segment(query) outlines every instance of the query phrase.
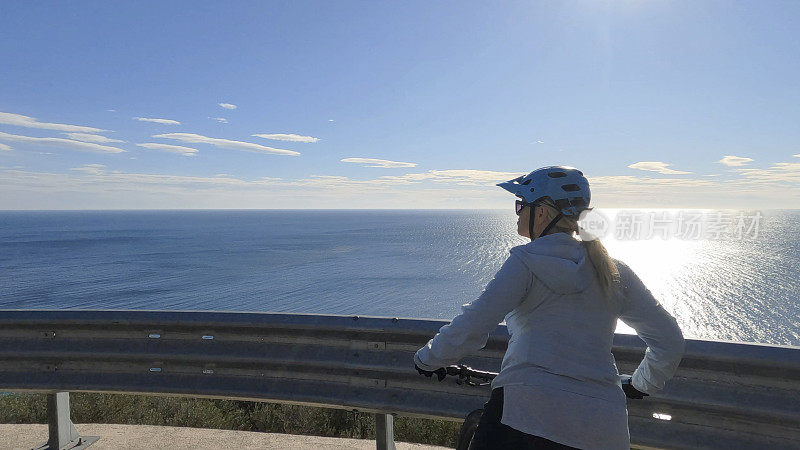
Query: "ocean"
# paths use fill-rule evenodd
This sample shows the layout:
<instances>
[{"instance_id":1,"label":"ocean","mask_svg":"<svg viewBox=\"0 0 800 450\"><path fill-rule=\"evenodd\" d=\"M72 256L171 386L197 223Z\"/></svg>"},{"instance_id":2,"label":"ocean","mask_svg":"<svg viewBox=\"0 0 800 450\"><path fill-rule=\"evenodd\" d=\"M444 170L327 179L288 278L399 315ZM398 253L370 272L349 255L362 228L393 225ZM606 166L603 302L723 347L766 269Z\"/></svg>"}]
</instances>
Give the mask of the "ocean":
<instances>
[{"instance_id":1,"label":"ocean","mask_svg":"<svg viewBox=\"0 0 800 450\"><path fill-rule=\"evenodd\" d=\"M460 312L460 306L476 298L508 256L509 249L528 241L517 235L514 211L287 210L236 211L0 211L0 309L115 309L252 311L365 315L450 319ZM675 315L687 338L729 340L800 346L800 243L800 210L746 211L748 229L720 237L708 220L723 215L743 224L740 211L703 211L704 233L688 233L682 210L656 210L685 232L681 235L633 236L635 230L625 225L631 212L623 210L603 210L618 223L602 238L611 255L628 262L668 311ZM618 332L634 332L620 322ZM759 218L757 230L753 231L754 216Z\"/></svg>"}]
</instances>

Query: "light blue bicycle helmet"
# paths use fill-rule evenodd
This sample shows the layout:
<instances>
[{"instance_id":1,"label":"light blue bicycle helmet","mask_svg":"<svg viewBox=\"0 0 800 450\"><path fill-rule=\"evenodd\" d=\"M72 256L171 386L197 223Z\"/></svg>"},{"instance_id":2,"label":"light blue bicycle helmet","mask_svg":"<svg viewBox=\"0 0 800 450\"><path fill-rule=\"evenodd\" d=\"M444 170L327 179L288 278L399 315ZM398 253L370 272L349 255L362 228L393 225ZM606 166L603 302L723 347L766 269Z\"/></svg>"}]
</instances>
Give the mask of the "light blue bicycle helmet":
<instances>
[{"instance_id":1,"label":"light blue bicycle helmet","mask_svg":"<svg viewBox=\"0 0 800 450\"><path fill-rule=\"evenodd\" d=\"M573 167L561 166L546 166L533 171L527 175L519 177L496 185L519 197L529 206L544 203L542 198L547 197L554 203L546 202L560 212L541 233L542 237L564 216L577 220L582 211L590 210L589 206L591 197L588 181L580 170ZM531 240L533 238L533 219L529 222Z\"/></svg>"}]
</instances>

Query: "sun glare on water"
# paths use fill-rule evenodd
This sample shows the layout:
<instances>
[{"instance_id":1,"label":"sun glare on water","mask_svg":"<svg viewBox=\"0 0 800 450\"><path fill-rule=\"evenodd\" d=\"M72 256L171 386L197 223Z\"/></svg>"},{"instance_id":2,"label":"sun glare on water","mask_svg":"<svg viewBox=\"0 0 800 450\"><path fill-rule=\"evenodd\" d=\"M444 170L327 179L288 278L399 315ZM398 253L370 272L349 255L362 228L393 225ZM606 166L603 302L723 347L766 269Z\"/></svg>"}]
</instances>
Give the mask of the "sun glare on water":
<instances>
[{"instance_id":1,"label":"sun glare on water","mask_svg":"<svg viewBox=\"0 0 800 450\"><path fill-rule=\"evenodd\" d=\"M610 255L623 261L630 266L664 307L668 311L674 315L682 315L681 308L686 308L686 303L682 301L680 293L686 289L686 285L679 285L678 280L685 280L687 275L697 263L699 255L708 244L703 241L685 241L674 239L664 239L657 237L649 240L619 240L606 238L603 242ZM635 334L635 330L618 320L617 333Z\"/></svg>"}]
</instances>

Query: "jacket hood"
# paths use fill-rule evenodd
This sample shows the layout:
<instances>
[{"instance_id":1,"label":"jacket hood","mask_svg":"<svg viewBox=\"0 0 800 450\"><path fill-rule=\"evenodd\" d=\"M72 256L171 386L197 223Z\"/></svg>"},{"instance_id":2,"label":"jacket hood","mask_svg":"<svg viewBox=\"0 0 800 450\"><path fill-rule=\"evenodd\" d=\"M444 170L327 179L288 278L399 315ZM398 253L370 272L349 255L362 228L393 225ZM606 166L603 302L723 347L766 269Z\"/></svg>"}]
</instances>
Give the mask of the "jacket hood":
<instances>
[{"instance_id":1,"label":"jacket hood","mask_svg":"<svg viewBox=\"0 0 800 450\"><path fill-rule=\"evenodd\" d=\"M539 280L555 293L562 294L571 294L583 291L589 287L594 278L594 271L585 248L579 241L564 233L555 233L550 235L542 236L527 244L512 248L510 253L520 258Z\"/></svg>"}]
</instances>

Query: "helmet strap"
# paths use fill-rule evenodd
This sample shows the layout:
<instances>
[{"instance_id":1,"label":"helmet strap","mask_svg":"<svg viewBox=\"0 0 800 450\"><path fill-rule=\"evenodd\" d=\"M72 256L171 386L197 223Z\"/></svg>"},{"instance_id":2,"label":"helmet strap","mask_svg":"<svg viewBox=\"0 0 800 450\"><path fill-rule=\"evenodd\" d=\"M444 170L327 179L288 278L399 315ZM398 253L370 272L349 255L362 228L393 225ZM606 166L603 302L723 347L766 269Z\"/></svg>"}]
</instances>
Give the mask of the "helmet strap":
<instances>
[{"instance_id":1,"label":"helmet strap","mask_svg":"<svg viewBox=\"0 0 800 450\"><path fill-rule=\"evenodd\" d=\"M539 237L547 235L551 228L563 217L562 213L559 212L554 219L552 219L542 232Z\"/></svg>"},{"instance_id":2,"label":"helmet strap","mask_svg":"<svg viewBox=\"0 0 800 450\"><path fill-rule=\"evenodd\" d=\"M532 242L535 239L533 231L535 216L535 207L537 206L535 203L530 205L531 210L529 220L529 236ZM544 236L548 234L548 233L563 216L562 212L558 212L556 216L551 220L538 237Z\"/></svg>"},{"instance_id":3,"label":"helmet strap","mask_svg":"<svg viewBox=\"0 0 800 450\"><path fill-rule=\"evenodd\" d=\"M532 242L534 239L533 228L535 216L535 205L532 204L530 207L529 224L529 238L530 238Z\"/></svg>"}]
</instances>

